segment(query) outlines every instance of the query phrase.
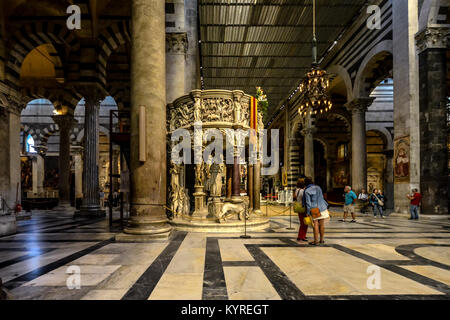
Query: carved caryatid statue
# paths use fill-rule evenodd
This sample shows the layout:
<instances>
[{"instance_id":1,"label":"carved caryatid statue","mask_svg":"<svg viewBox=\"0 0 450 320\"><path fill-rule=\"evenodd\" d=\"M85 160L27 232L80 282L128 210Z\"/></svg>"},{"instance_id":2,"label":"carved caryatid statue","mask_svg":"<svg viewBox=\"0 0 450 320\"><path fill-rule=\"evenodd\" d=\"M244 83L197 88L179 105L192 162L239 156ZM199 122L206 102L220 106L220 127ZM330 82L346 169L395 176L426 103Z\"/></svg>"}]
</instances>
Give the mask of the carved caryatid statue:
<instances>
[{"instance_id":1,"label":"carved caryatid statue","mask_svg":"<svg viewBox=\"0 0 450 320\"><path fill-rule=\"evenodd\" d=\"M202 106L201 100L199 97L195 97L194 100L195 100L194 109L194 122L201 122L202 120L203 107Z\"/></svg>"},{"instance_id":2,"label":"carved caryatid statue","mask_svg":"<svg viewBox=\"0 0 450 320\"><path fill-rule=\"evenodd\" d=\"M211 196L216 197L220 197L222 194L222 178L225 168L224 164L222 163L220 164L214 163L211 165L209 185L210 185L210 192Z\"/></svg>"},{"instance_id":3,"label":"carved caryatid statue","mask_svg":"<svg viewBox=\"0 0 450 320\"><path fill-rule=\"evenodd\" d=\"M204 185L204 179L205 175L204 174L205 168L205 164L206 163L202 162L198 164L197 163L195 170L195 174L196 178L195 185L197 187L203 187Z\"/></svg>"}]
</instances>

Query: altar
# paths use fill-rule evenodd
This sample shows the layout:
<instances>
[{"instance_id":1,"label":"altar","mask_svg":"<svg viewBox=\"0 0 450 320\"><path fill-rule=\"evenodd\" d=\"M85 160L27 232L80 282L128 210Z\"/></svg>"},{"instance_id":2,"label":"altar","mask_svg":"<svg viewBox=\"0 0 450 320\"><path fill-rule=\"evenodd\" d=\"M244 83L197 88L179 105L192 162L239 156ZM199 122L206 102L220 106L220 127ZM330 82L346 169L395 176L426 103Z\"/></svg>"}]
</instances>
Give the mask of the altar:
<instances>
[{"instance_id":1,"label":"altar","mask_svg":"<svg viewBox=\"0 0 450 320\"><path fill-rule=\"evenodd\" d=\"M237 139L233 132L249 132L251 125L251 97L242 91L214 90L193 90L187 95L180 97L168 106L167 115L169 176L168 209L170 222L176 229L195 232L243 232L245 224L248 231L264 230L269 227L269 220L260 209L261 163L257 153L253 161L248 161L251 154L250 148L256 148L249 143L250 139ZM183 140L192 137L188 146L190 155L181 163L174 158L175 142L173 138L180 130L185 133ZM217 133L213 141L223 146L219 152L215 149L207 159L203 157L205 149L211 148L211 137L208 136L211 131ZM259 129L263 128L262 116L258 115L257 120ZM220 143L218 136L224 137Z\"/></svg>"}]
</instances>

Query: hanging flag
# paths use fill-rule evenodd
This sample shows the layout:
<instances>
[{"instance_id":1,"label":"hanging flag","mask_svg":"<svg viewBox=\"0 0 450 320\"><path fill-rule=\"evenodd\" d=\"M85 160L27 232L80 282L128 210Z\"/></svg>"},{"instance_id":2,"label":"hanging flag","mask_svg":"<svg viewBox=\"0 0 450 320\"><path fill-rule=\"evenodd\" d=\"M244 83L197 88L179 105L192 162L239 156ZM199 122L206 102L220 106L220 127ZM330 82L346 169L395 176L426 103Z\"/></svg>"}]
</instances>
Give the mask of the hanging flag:
<instances>
[{"instance_id":1,"label":"hanging flag","mask_svg":"<svg viewBox=\"0 0 450 320\"><path fill-rule=\"evenodd\" d=\"M250 140L253 145L256 145L256 133L258 129L258 100L252 96L251 100L250 113L250 128L256 130L252 132L250 136Z\"/></svg>"},{"instance_id":2,"label":"hanging flag","mask_svg":"<svg viewBox=\"0 0 450 320\"><path fill-rule=\"evenodd\" d=\"M255 98L253 96L250 102L250 129L254 129L250 131L250 142L254 147L255 149L257 142L258 121L258 100Z\"/></svg>"},{"instance_id":3,"label":"hanging flag","mask_svg":"<svg viewBox=\"0 0 450 320\"><path fill-rule=\"evenodd\" d=\"M250 121L250 125L251 129L253 129L257 130L258 122L258 101L256 98L252 97L251 100L251 108Z\"/></svg>"}]
</instances>

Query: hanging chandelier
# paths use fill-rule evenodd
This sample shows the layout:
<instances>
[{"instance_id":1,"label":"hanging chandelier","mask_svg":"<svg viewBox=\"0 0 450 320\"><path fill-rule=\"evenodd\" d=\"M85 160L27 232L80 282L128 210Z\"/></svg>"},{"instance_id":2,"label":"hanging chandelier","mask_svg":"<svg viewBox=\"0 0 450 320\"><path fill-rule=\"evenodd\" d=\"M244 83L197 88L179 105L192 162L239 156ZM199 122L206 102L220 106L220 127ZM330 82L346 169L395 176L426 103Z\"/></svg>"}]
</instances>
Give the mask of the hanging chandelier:
<instances>
[{"instance_id":1,"label":"hanging chandelier","mask_svg":"<svg viewBox=\"0 0 450 320\"><path fill-rule=\"evenodd\" d=\"M312 50L313 62L311 71L307 73L305 78L298 88L303 97L303 102L298 111L300 115L305 116L309 114L315 115L330 111L333 106L329 92L330 83L326 71L321 69L320 68L317 62L317 50L316 27L316 9L315 0L313 0L313 37Z\"/></svg>"}]
</instances>

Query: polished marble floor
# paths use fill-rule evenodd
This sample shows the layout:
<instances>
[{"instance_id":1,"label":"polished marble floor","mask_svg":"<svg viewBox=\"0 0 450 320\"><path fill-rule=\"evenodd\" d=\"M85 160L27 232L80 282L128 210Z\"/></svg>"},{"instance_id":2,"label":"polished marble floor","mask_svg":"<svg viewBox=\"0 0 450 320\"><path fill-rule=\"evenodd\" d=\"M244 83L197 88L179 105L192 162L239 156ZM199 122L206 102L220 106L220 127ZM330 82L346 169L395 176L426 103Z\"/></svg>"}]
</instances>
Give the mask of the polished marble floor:
<instances>
[{"instance_id":1,"label":"polished marble floor","mask_svg":"<svg viewBox=\"0 0 450 320\"><path fill-rule=\"evenodd\" d=\"M241 239L239 234L209 234L174 232L170 241L156 241L144 243L122 243L115 241L115 235L120 233L120 226L109 227L106 219L89 220L72 218L58 212L34 212L31 220L18 222L18 234L0 238L0 275L6 288L14 299L136 299L215 300L344 299L450 299L450 221L446 219L410 221L402 217L390 217L384 220L363 215L356 224L339 222L335 215L327 224L326 244L319 247L312 247L296 242L296 230L289 230L289 216L271 217L271 228L263 232L251 232L252 239ZM298 229L298 219L293 218L293 227ZM73 284L79 284L79 288L73 288Z\"/></svg>"}]
</instances>

